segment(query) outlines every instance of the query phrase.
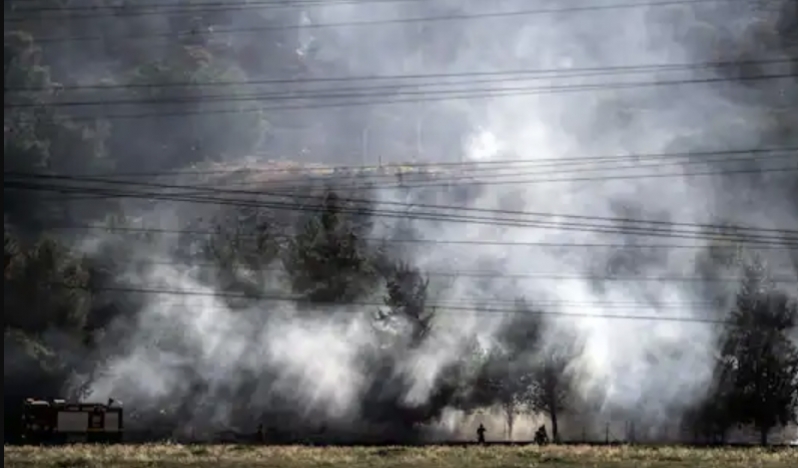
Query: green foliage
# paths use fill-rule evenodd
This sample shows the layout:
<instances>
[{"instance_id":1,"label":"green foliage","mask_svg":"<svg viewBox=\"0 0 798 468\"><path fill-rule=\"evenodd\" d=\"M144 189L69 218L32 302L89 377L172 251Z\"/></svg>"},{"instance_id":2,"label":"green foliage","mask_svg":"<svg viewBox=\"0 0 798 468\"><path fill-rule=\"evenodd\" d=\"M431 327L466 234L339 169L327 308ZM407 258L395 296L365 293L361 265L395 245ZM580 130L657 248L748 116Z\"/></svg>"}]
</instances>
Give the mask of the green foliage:
<instances>
[{"instance_id":1,"label":"green foliage","mask_svg":"<svg viewBox=\"0 0 798 468\"><path fill-rule=\"evenodd\" d=\"M250 96L254 87L229 84L248 80L248 74L286 76L288 57L297 58L290 46L254 42L234 50L202 32L231 18L232 12L217 10L190 15L167 15L158 29L145 17L100 21L78 21L65 14L62 21L40 21L37 17L11 22L4 36L4 170L52 175L116 171L158 171L185 167L201 161L247 156L259 147L270 129L264 113ZM429 339L435 312L428 306L429 282L416 268L371 247L364 237L371 227L366 208L359 213L333 192L329 192L319 214L307 217L292 238L282 245L274 219L264 210L239 210L216 218L212 237L186 239L179 257L189 265L198 260L215 266L204 279L218 290L260 294L270 281L267 268L281 259L293 290L300 298L322 305L347 305L384 288L386 311L377 318L384 322L396 319L410 325L401 346L376 345L373 355L365 357L364 374L377 375L364 408L381 418L408 424L429 419L450 403L466 381L473 389L463 407L498 404L504 408L510 432L517 413L528 410L545 413L551 418L556 441L559 414L568 408L572 384L568 368L579 348L571 337L547 337L540 315L519 300L517 314L496 340L502 344L483 356L476 345L460 362L443 370L425 407L407 408L403 400L409 382L398 376L396 355L413 350ZM20 389L53 393L79 365L64 356L70 346L49 339L54 334L66 341L79 341L88 329L95 340L102 339L102 330L115 316L133 316L145 299L106 290L121 282L120 272L130 269L135 250L154 240L143 238L110 243L85 261L55 240L37 237L55 223L83 224L84 218L104 218L115 206L92 201L91 211L54 193L8 189L5 200L4 277L6 388L13 374ZM730 323L721 340L714 381L704 404L695 410L694 421L704 433L721 436L735 423L754 423L763 433L794 418L798 402L798 350L790 338L798 321L796 306L769 281L763 264L748 264ZM684 36L705 44L714 58L746 58L761 42L788 54L796 50L794 5L781 19L778 29L752 28L741 47L728 47L726 31L709 18L689 20ZM797 135L794 90L772 86L764 125L767 142L793 142ZM711 248L699 270L710 279L740 265L746 251L719 245ZM147 41L125 41L126 35L165 29L181 39L154 47ZM652 106L642 98L625 107L618 118L624 125ZM113 91L77 91L67 87L98 80L121 86ZM735 125L751 124L731 113L716 121L717 129L727 136ZM102 41L53 43L36 40L75 35L102 36ZM97 101L80 116L70 106L54 106L57 101ZM619 256L614 263L625 270L640 267L640 258ZM281 114L278 126L291 128L299 118ZM39 6L56 7L73 3L67 0L41 0ZM101 13L109 13L107 0L90 0ZM247 71L236 66L245 53L253 57ZM6 13L26 2L14 0L5 2ZM105 114L143 116L129 119L104 118ZM19 229L20 239L10 234L9 222ZM187 369L187 381L203 383ZM648 261L660 262L659 256L648 255ZM673 14L692 15L690 8ZM284 55L272 66L278 51ZM107 101L128 101L108 106Z\"/></svg>"},{"instance_id":2,"label":"green foliage","mask_svg":"<svg viewBox=\"0 0 798 468\"><path fill-rule=\"evenodd\" d=\"M248 103L241 88L234 85L221 86L214 92L215 87L200 84L246 81L246 75L240 70L217 58L205 47L177 45L164 59L142 64L124 81L135 88L114 98L141 100L142 105L136 107L122 106L119 113L153 113L153 118L129 119L113 123L113 132L109 145L124 170L153 171L179 168L202 161L249 156L266 135L267 123L262 112L252 110L255 103Z\"/></svg>"},{"instance_id":3,"label":"green foliage","mask_svg":"<svg viewBox=\"0 0 798 468\"><path fill-rule=\"evenodd\" d=\"M189 261L195 260L208 261L213 267L203 279L217 285L220 290L256 295L262 293L264 288L272 278L270 269L279 258L280 246L279 238L268 214L258 210L242 210L226 216L222 215L215 223L212 236L202 236L203 238L199 243L199 253L185 258Z\"/></svg>"},{"instance_id":4,"label":"green foliage","mask_svg":"<svg viewBox=\"0 0 798 468\"><path fill-rule=\"evenodd\" d=\"M43 339L16 329L5 328L4 333L4 345L6 369L7 374L13 375L13 368L23 369L28 373L36 375L39 379L51 379L62 370L62 363L57 354ZM50 385L42 385L46 387Z\"/></svg>"},{"instance_id":5,"label":"green foliage","mask_svg":"<svg viewBox=\"0 0 798 468\"><path fill-rule=\"evenodd\" d=\"M229 269L239 265L254 270L261 269L267 266L277 259L279 252L279 246L276 230L268 213L261 210L242 209L232 213L228 216L221 216L214 224L213 235L205 240L202 247L204 256L211 259L224 269Z\"/></svg>"},{"instance_id":6,"label":"green foliage","mask_svg":"<svg viewBox=\"0 0 798 468\"><path fill-rule=\"evenodd\" d=\"M85 325L91 299L86 289L89 277L81 261L62 245L52 239L42 239L30 247L22 250L10 263L6 270L4 303L5 307L5 329L14 328L28 333L39 334L53 327L66 330L79 331Z\"/></svg>"},{"instance_id":7,"label":"green foliage","mask_svg":"<svg viewBox=\"0 0 798 468\"><path fill-rule=\"evenodd\" d=\"M91 365L83 353L74 354L70 352L80 348L85 324L91 304L90 295L86 289L88 274L81 261L64 246L51 239L42 239L32 245L25 245L14 238L5 227L5 248L4 305L5 310L4 333L4 349L6 426L12 433L19 420L14 409L22 398L34 396L43 397L59 395L73 368L82 364Z\"/></svg>"},{"instance_id":8,"label":"green foliage","mask_svg":"<svg viewBox=\"0 0 798 468\"><path fill-rule=\"evenodd\" d=\"M51 79L49 68L41 60L41 50L31 35L21 31L7 31L4 35L4 62L6 109L4 115L4 146L5 150L4 167L8 170L43 170L80 172L90 168L105 156L103 144L104 135L102 131L72 122L67 116L60 113L51 105L58 96L60 86Z\"/></svg>"},{"instance_id":9,"label":"green foliage","mask_svg":"<svg viewBox=\"0 0 798 468\"><path fill-rule=\"evenodd\" d=\"M716 359L713 371L713 380L705 395L700 399L698 404L688 410L685 419L686 426L692 431L697 439L719 444L725 443L727 435L730 429L737 424L736 417L731 410L731 405L734 393L735 366L732 360L725 356L721 356Z\"/></svg>"},{"instance_id":10,"label":"green foliage","mask_svg":"<svg viewBox=\"0 0 798 468\"><path fill-rule=\"evenodd\" d=\"M41 61L41 51L30 34L19 31L7 31L4 35L5 106L4 119L4 171L45 174L83 173L105 169L109 167L105 149L106 130L103 126L92 127L76 122L51 105L57 96L58 85L51 80L49 69ZM4 212L10 221L21 228L42 227L64 218L69 214L73 219L76 214L64 200L53 202L58 193L16 189L8 193L4 200ZM46 197L52 199L45 204Z\"/></svg>"},{"instance_id":11,"label":"green foliage","mask_svg":"<svg viewBox=\"0 0 798 468\"><path fill-rule=\"evenodd\" d=\"M5 399L5 412L14 414L14 409L19 405L20 401L13 401L14 398L42 397L50 395L60 387L64 380L65 375L64 362L58 354L56 349L50 345L41 337L29 334L20 330L5 328L4 333L4 379L5 397L12 400ZM12 431L11 427L16 426L20 421L15 418L10 421L6 418L6 431Z\"/></svg>"},{"instance_id":12,"label":"green foliage","mask_svg":"<svg viewBox=\"0 0 798 468\"><path fill-rule=\"evenodd\" d=\"M791 338L798 325L798 308L786 295L777 290L767 271L765 264L756 259L745 267L743 280L736 305L725 333L722 348L724 357L733 364L732 391L727 397L727 406L737 422L743 424L752 424L760 430L763 445L767 442L768 433L776 426L785 425L795 420L798 407L798 349Z\"/></svg>"},{"instance_id":13,"label":"green foliage","mask_svg":"<svg viewBox=\"0 0 798 468\"><path fill-rule=\"evenodd\" d=\"M334 192L329 192L325 199L320 215L311 217L293 239L289 241L283 262L290 279L293 291L313 303L344 303L351 302L369 293L375 284L377 277L372 255L366 240L359 236L357 226L344 214L338 195Z\"/></svg>"}]
</instances>

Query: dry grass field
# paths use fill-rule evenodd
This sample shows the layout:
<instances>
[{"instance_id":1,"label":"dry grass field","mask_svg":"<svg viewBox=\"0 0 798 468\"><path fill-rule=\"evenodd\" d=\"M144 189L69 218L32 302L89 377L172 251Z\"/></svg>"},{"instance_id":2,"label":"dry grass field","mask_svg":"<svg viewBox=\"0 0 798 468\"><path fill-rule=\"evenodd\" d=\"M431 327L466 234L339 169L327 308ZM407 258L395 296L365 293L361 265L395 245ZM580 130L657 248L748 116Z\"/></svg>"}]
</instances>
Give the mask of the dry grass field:
<instances>
[{"instance_id":1,"label":"dry grass field","mask_svg":"<svg viewBox=\"0 0 798 468\"><path fill-rule=\"evenodd\" d=\"M540 448L535 446L511 447L415 447L351 448L269 447L247 446L122 445L118 446L71 446L47 448L25 447L4 447L4 463L6 467L49 468L136 468L140 467L265 468L293 468L306 467L345 468L533 468L738 468L754 468L758 467L789 468L798 467L798 450L792 449L767 450L759 449L702 449L667 447L660 448L626 447L553 446Z\"/></svg>"}]
</instances>

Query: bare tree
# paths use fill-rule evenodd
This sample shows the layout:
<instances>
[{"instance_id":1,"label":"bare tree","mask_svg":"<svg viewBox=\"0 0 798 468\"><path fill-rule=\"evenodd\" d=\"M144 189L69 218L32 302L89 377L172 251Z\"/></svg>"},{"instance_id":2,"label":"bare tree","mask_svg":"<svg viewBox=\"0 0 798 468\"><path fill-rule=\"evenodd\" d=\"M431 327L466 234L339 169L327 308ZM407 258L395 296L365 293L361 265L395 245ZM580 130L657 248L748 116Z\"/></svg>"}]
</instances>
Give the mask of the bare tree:
<instances>
[{"instance_id":1,"label":"bare tree","mask_svg":"<svg viewBox=\"0 0 798 468\"><path fill-rule=\"evenodd\" d=\"M572 395L572 375L569 368L579 351L575 337L567 335L562 337L557 344L550 347L541 349L537 354L536 362L529 377L529 386L526 392L525 398L531 410L547 415L550 419L552 428L552 440L557 444L560 440L559 423L561 414L567 409Z\"/></svg>"},{"instance_id":2,"label":"bare tree","mask_svg":"<svg viewBox=\"0 0 798 468\"><path fill-rule=\"evenodd\" d=\"M521 368L521 364L513 359L505 350L493 350L487 357L484 363L482 372L477 382L477 387L485 404L497 404L501 409L505 418L507 439L512 441L515 424L517 417L525 412L527 408L525 395L529 386L529 373Z\"/></svg>"}]
</instances>

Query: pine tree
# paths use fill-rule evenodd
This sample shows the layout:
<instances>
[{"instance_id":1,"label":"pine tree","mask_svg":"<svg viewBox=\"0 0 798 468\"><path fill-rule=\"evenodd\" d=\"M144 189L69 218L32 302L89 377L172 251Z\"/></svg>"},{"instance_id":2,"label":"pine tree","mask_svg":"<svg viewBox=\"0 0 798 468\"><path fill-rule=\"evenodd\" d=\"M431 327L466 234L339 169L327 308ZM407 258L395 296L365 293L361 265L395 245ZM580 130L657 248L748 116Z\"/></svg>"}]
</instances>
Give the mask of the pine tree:
<instances>
[{"instance_id":1,"label":"pine tree","mask_svg":"<svg viewBox=\"0 0 798 468\"><path fill-rule=\"evenodd\" d=\"M745 266L743 279L735 308L725 334L724 354L734 365L734 385L730 401L730 409L740 424L751 424L759 430L761 443L766 446L771 429L795 421L798 407L798 349L790 337L798 325L798 309L789 297L777 290L763 262L756 260Z\"/></svg>"},{"instance_id":2,"label":"pine tree","mask_svg":"<svg viewBox=\"0 0 798 468\"><path fill-rule=\"evenodd\" d=\"M295 293L314 303L338 304L349 303L366 294L376 283L377 278L367 242L360 235L356 226L348 219L337 194L331 190L325 198L320 215L311 217L291 241L287 247L283 263L290 278L292 288Z\"/></svg>"}]
</instances>

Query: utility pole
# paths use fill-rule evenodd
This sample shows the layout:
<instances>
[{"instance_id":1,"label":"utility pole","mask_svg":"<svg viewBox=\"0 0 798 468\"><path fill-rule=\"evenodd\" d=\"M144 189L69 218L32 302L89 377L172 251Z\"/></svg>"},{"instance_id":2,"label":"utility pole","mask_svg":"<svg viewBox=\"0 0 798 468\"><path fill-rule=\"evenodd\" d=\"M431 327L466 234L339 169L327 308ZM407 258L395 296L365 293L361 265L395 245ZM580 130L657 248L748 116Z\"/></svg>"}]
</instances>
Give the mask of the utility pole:
<instances>
[{"instance_id":1,"label":"utility pole","mask_svg":"<svg viewBox=\"0 0 798 468\"><path fill-rule=\"evenodd\" d=\"M362 146L361 151L361 156L362 164L364 165L368 164L368 147L369 139L370 123L367 123L364 127L362 132L361 143Z\"/></svg>"}]
</instances>

